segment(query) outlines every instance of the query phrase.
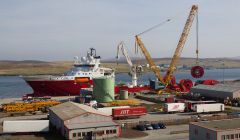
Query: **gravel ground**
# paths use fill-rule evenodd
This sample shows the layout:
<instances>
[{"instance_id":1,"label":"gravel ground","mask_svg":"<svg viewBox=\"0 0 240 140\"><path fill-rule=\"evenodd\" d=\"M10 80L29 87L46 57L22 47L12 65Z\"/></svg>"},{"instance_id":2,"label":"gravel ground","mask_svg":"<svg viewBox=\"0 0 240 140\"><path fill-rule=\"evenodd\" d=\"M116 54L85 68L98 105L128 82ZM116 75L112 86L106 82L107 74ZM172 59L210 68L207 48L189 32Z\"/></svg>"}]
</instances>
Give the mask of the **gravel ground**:
<instances>
[{"instance_id":1,"label":"gravel ground","mask_svg":"<svg viewBox=\"0 0 240 140\"><path fill-rule=\"evenodd\" d=\"M125 138L130 139L139 138L148 136L149 135L145 132L137 130L131 129L123 129L122 132L121 138Z\"/></svg>"},{"instance_id":2,"label":"gravel ground","mask_svg":"<svg viewBox=\"0 0 240 140\"><path fill-rule=\"evenodd\" d=\"M166 129L152 130L145 131L148 135L144 137L140 138L133 138L130 140L187 140L189 139L189 135L188 131L189 129L189 125L174 125L172 126L167 126L167 128ZM118 138L118 140L126 140L129 138ZM173 132L180 132L177 134L170 134Z\"/></svg>"}]
</instances>

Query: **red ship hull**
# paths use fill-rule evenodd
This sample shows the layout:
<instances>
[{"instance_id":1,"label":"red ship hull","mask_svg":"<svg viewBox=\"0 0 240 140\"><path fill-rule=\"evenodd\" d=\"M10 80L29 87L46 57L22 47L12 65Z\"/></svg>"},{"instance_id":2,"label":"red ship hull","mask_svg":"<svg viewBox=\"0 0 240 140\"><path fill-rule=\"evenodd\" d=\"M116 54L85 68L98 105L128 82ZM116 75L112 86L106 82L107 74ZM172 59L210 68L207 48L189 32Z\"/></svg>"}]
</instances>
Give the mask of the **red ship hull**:
<instances>
[{"instance_id":1,"label":"red ship hull","mask_svg":"<svg viewBox=\"0 0 240 140\"><path fill-rule=\"evenodd\" d=\"M74 82L76 81L72 80L49 80L39 81L35 80L37 81L26 81L32 88L34 92L32 95L37 97L42 96L69 96L79 95L81 87L82 88L86 88L91 86L92 82L91 80L90 83L83 83L79 84Z\"/></svg>"},{"instance_id":2,"label":"red ship hull","mask_svg":"<svg viewBox=\"0 0 240 140\"><path fill-rule=\"evenodd\" d=\"M45 96L72 96L79 95L80 93L81 88L86 88L90 87L93 83L93 82L91 79L89 83L75 83L75 81L73 80L30 80L26 80L26 81L32 88L34 92L32 94L28 94L28 96L40 97ZM150 87L148 86L139 87L141 86L134 87L120 86L115 86L115 93L119 93L120 90L127 90L130 92L138 92L143 91L150 90Z\"/></svg>"}]
</instances>

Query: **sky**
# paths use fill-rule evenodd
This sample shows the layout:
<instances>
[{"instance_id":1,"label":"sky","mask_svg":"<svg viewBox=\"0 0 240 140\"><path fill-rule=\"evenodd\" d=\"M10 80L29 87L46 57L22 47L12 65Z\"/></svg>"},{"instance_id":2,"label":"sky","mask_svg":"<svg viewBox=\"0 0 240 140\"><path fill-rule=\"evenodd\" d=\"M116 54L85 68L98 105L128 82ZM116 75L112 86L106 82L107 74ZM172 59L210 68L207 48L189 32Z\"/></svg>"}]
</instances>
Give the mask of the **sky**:
<instances>
[{"instance_id":1,"label":"sky","mask_svg":"<svg viewBox=\"0 0 240 140\"><path fill-rule=\"evenodd\" d=\"M199 8L198 16L199 18L199 54L201 58L228 57L233 57L240 56L240 41L239 37L240 31L240 1L236 0L26 0L22 1L18 0L0 0L0 60L41 60L45 61L72 60L74 56L84 56L90 47L94 47L99 55L104 59L114 58L116 55L116 49L119 42L124 41L129 52L134 57L141 55L134 54L134 36L143 31L170 18L171 21L147 33L140 35L146 47L153 58L172 57L192 5L197 4ZM196 22L194 22L181 56L184 57L196 57L195 51L196 49Z\"/></svg>"}]
</instances>

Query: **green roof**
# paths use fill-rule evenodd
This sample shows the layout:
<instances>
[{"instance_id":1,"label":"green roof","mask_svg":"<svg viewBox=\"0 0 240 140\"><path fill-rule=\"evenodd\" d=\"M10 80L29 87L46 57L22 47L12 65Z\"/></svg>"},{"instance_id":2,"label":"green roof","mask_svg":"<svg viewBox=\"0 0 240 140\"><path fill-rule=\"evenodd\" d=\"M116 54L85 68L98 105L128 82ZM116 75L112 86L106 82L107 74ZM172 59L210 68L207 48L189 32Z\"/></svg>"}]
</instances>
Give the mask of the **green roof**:
<instances>
[{"instance_id":1,"label":"green roof","mask_svg":"<svg viewBox=\"0 0 240 140\"><path fill-rule=\"evenodd\" d=\"M191 88L194 90L196 89L210 90L214 91L229 92L235 92L240 90L240 86L225 84L209 85L204 85L200 84Z\"/></svg>"},{"instance_id":2,"label":"green roof","mask_svg":"<svg viewBox=\"0 0 240 140\"><path fill-rule=\"evenodd\" d=\"M229 120L224 120L210 121L196 122L190 123L193 124L198 125L198 126L206 128L215 130L216 131L220 130L235 129L239 129L240 127L240 119L227 119Z\"/></svg>"}]
</instances>

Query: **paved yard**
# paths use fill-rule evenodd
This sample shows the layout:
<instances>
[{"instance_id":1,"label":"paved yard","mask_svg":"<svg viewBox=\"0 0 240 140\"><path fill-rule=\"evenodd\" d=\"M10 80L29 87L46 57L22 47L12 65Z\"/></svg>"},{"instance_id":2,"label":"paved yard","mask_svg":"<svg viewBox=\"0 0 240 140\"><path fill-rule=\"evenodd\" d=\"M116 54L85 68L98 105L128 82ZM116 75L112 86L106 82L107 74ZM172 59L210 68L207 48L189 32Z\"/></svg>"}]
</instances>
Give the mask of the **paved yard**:
<instances>
[{"instance_id":1,"label":"paved yard","mask_svg":"<svg viewBox=\"0 0 240 140\"><path fill-rule=\"evenodd\" d=\"M189 130L189 126L187 125L176 125L172 126L167 126L167 128L166 129L152 130L144 131L149 134L148 136L140 138L130 139L133 140L188 140L189 135L187 131ZM128 140L125 138L120 138L117 140ZM177 133L178 131L178 134L169 134L172 132L176 132Z\"/></svg>"}]
</instances>

